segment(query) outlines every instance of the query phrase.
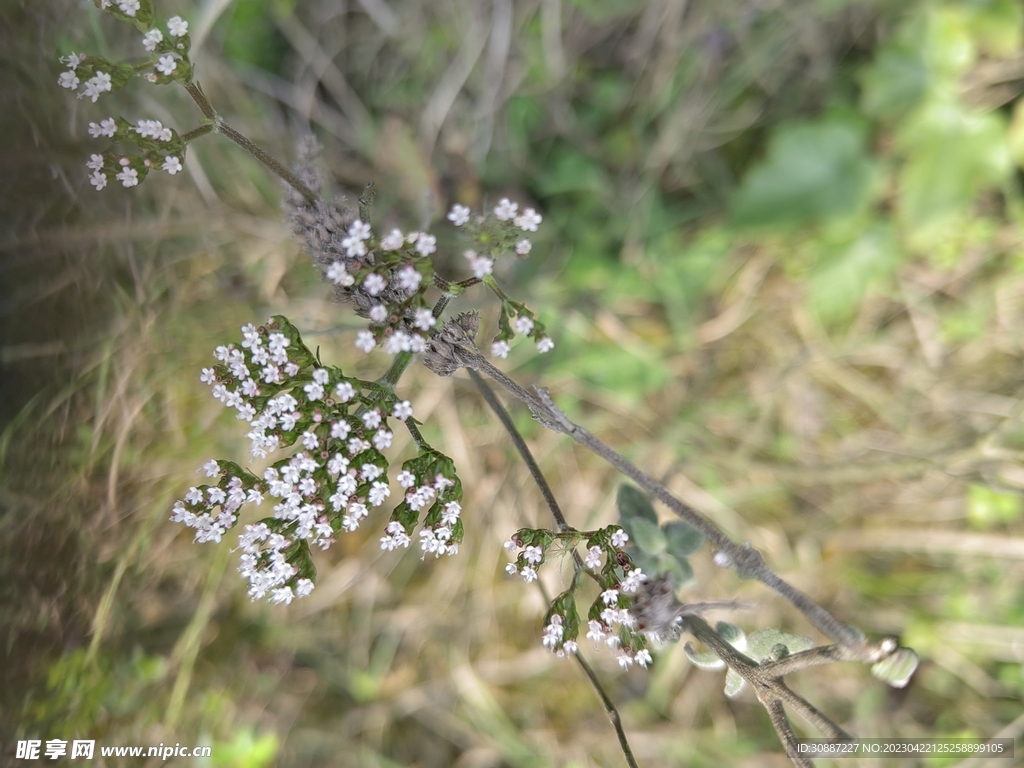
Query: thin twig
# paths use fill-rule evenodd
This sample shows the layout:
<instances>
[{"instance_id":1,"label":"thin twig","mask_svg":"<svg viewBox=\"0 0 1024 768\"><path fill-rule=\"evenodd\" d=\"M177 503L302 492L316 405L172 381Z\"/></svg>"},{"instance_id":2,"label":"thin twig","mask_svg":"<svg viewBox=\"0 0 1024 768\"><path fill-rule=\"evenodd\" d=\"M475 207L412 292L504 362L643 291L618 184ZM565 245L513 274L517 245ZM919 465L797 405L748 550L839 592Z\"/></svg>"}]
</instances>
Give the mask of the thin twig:
<instances>
[{"instance_id":1,"label":"thin twig","mask_svg":"<svg viewBox=\"0 0 1024 768\"><path fill-rule=\"evenodd\" d=\"M617 708L604 690L596 675L579 652L573 654L576 660L588 678L599 697L618 737L619 743L629 768L638 768L637 764L626 736Z\"/></svg>"},{"instance_id":2,"label":"thin twig","mask_svg":"<svg viewBox=\"0 0 1024 768\"><path fill-rule=\"evenodd\" d=\"M192 81L184 86L186 90L206 117L211 121L215 131L225 136L244 149L302 195L309 203L314 204L318 202L318 195L289 170L272 156L248 138L229 126L218 114L202 90L198 83Z\"/></svg>"},{"instance_id":3,"label":"thin twig","mask_svg":"<svg viewBox=\"0 0 1024 768\"><path fill-rule=\"evenodd\" d=\"M484 380L476 371L470 370L469 375L479 392L502 424L529 470L557 524L560 532L570 528L557 502L551 489L524 440L512 421L507 411Z\"/></svg>"}]
</instances>

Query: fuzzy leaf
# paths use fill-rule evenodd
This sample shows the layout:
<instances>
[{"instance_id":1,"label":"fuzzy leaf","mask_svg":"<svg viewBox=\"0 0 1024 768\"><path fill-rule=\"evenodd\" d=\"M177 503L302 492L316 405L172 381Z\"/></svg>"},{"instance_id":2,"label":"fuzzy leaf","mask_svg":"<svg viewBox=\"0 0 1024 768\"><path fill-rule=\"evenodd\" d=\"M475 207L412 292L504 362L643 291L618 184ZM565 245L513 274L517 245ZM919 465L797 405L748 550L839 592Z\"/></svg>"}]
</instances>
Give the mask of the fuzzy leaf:
<instances>
[{"instance_id":1,"label":"fuzzy leaf","mask_svg":"<svg viewBox=\"0 0 1024 768\"><path fill-rule=\"evenodd\" d=\"M634 517L630 522L632 540L640 550L649 554L656 555L665 552L667 545L666 537L657 524L643 517Z\"/></svg>"},{"instance_id":2,"label":"fuzzy leaf","mask_svg":"<svg viewBox=\"0 0 1024 768\"><path fill-rule=\"evenodd\" d=\"M730 668L727 673L725 683L724 693L729 698L734 698L739 695L745 685L745 680L736 672Z\"/></svg>"},{"instance_id":3,"label":"fuzzy leaf","mask_svg":"<svg viewBox=\"0 0 1024 768\"><path fill-rule=\"evenodd\" d=\"M657 523L657 515L648 497L639 490L631 485L624 484L619 487L617 494L617 504L621 520L625 521L634 518L643 518L652 522Z\"/></svg>"},{"instance_id":4,"label":"fuzzy leaf","mask_svg":"<svg viewBox=\"0 0 1024 768\"><path fill-rule=\"evenodd\" d=\"M877 678L896 688L904 688L909 682L920 662L920 658L911 648L899 648L895 653L872 666L871 673Z\"/></svg>"},{"instance_id":5,"label":"fuzzy leaf","mask_svg":"<svg viewBox=\"0 0 1024 768\"><path fill-rule=\"evenodd\" d=\"M725 667L725 663L712 651L705 651L699 652L694 649L690 642L684 643L684 652L690 661L699 668L709 670L718 670Z\"/></svg>"},{"instance_id":6,"label":"fuzzy leaf","mask_svg":"<svg viewBox=\"0 0 1024 768\"><path fill-rule=\"evenodd\" d=\"M745 653L747 650L748 640L746 635L740 627L724 622L719 621L716 625L715 629L721 637L738 650Z\"/></svg>"},{"instance_id":7,"label":"fuzzy leaf","mask_svg":"<svg viewBox=\"0 0 1024 768\"><path fill-rule=\"evenodd\" d=\"M749 636L747 654L756 661L760 662L771 654L776 645L784 645L791 654L806 650L813 646L813 639L806 637L784 633L776 629L761 629Z\"/></svg>"},{"instance_id":8,"label":"fuzzy leaf","mask_svg":"<svg viewBox=\"0 0 1024 768\"><path fill-rule=\"evenodd\" d=\"M696 551L704 543L704 536L696 529L684 522L674 521L666 524L663 528L667 542L667 551L678 558L684 558Z\"/></svg>"},{"instance_id":9,"label":"fuzzy leaf","mask_svg":"<svg viewBox=\"0 0 1024 768\"><path fill-rule=\"evenodd\" d=\"M671 573L673 577L675 585L680 586L688 582L694 578L694 573L692 568L688 561L684 558L679 558L668 552L659 555L656 559L656 566L652 571L644 570L645 573L652 573L660 574Z\"/></svg>"}]
</instances>

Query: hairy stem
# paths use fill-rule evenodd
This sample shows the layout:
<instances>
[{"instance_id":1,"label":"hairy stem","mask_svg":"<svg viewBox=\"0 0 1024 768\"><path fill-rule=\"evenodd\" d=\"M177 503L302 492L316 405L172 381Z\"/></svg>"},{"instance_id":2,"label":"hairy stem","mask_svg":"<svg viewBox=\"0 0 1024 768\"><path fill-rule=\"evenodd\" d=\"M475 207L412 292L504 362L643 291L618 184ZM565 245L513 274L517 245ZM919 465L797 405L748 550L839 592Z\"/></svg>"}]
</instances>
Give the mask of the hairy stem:
<instances>
[{"instance_id":1,"label":"hairy stem","mask_svg":"<svg viewBox=\"0 0 1024 768\"><path fill-rule=\"evenodd\" d=\"M318 202L318 196L294 174L272 156L245 136L229 126L217 113L197 82L192 82L183 86L196 103L205 116L212 121L213 130L225 136L244 149L302 195L309 203L314 204Z\"/></svg>"},{"instance_id":2,"label":"hairy stem","mask_svg":"<svg viewBox=\"0 0 1024 768\"><path fill-rule=\"evenodd\" d=\"M470 370L469 375L484 399L505 428L517 450L527 466L561 532L570 528L556 500L552 491L525 442L512 421L507 411L487 384L477 372Z\"/></svg>"}]
</instances>

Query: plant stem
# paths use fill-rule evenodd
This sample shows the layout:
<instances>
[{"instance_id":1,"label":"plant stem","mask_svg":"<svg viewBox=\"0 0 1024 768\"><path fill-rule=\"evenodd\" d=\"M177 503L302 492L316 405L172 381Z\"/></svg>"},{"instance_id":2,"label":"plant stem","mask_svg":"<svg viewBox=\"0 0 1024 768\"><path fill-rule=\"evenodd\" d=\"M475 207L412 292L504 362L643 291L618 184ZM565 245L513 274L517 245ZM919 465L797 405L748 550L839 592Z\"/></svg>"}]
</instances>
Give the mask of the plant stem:
<instances>
[{"instance_id":1,"label":"plant stem","mask_svg":"<svg viewBox=\"0 0 1024 768\"><path fill-rule=\"evenodd\" d=\"M561 532L570 528L556 500L552 491L525 442L512 421L510 416L493 391L476 371L468 370L470 377L484 399L503 425L524 462L527 466Z\"/></svg>"},{"instance_id":2,"label":"plant stem","mask_svg":"<svg viewBox=\"0 0 1024 768\"><path fill-rule=\"evenodd\" d=\"M294 174L268 153L245 136L229 126L217 113L197 82L192 82L184 86L186 90L200 108L206 118L212 121L212 130L222 134L244 149L297 191L311 204L317 204L318 196Z\"/></svg>"}]
</instances>

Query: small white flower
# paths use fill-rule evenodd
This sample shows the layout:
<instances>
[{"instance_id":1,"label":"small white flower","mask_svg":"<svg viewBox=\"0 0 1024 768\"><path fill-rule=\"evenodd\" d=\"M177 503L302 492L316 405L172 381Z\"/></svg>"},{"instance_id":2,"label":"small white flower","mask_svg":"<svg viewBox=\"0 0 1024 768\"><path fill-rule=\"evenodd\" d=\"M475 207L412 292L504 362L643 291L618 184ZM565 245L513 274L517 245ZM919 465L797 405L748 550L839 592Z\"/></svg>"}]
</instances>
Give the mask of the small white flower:
<instances>
[{"instance_id":1,"label":"small white flower","mask_svg":"<svg viewBox=\"0 0 1024 768\"><path fill-rule=\"evenodd\" d=\"M335 397L343 403L349 402L355 395L355 389L350 382L345 381L337 384L335 388ZM372 340L372 334L370 334L371 342ZM369 349L372 349L372 343ZM366 334L370 332L362 332Z\"/></svg>"},{"instance_id":2,"label":"small white flower","mask_svg":"<svg viewBox=\"0 0 1024 768\"><path fill-rule=\"evenodd\" d=\"M436 251L436 237L425 233L420 233L417 238L415 250L423 256L428 256Z\"/></svg>"},{"instance_id":3,"label":"small white flower","mask_svg":"<svg viewBox=\"0 0 1024 768\"><path fill-rule=\"evenodd\" d=\"M363 283L363 287L366 292L372 296L378 296L387 286L387 281L380 275L376 273L371 273L366 276Z\"/></svg>"},{"instance_id":4,"label":"small white flower","mask_svg":"<svg viewBox=\"0 0 1024 768\"><path fill-rule=\"evenodd\" d=\"M390 496L391 492L387 484L380 481L374 482L368 494L368 499L373 507L379 506L383 504L385 499Z\"/></svg>"},{"instance_id":5,"label":"small white flower","mask_svg":"<svg viewBox=\"0 0 1024 768\"><path fill-rule=\"evenodd\" d=\"M518 210L518 204L512 202L507 198L502 198L499 203L494 209L494 214L497 219L501 221L507 221L515 217Z\"/></svg>"},{"instance_id":6,"label":"small white flower","mask_svg":"<svg viewBox=\"0 0 1024 768\"><path fill-rule=\"evenodd\" d=\"M493 260L489 258L480 256L474 250L467 250L464 254L465 258L469 261L470 267L474 272L474 276L480 279L493 272Z\"/></svg>"},{"instance_id":7,"label":"small white flower","mask_svg":"<svg viewBox=\"0 0 1024 768\"><path fill-rule=\"evenodd\" d=\"M174 37L182 37L188 33L188 22L178 16L174 16L168 20L167 25L170 35Z\"/></svg>"},{"instance_id":8,"label":"small white flower","mask_svg":"<svg viewBox=\"0 0 1024 768\"><path fill-rule=\"evenodd\" d=\"M508 563L505 568L506 573L510 575L516 575L518 572L518 568L515 563Z\"/></svg>"},{"instance_id":9,"label":"small white flower","mask_svg":"<svg viewBox=\"0 0 1024 768\"><path fill-rule=\"evenodd\" d=\"M718 567L727 568L732 566L732 558L726 553L718 550L713 557L713 561Z\"/></svg>"},{"instance_id":10,"label":"small white flower","mask_svg":"<svg viewBox=\"0 0 1024 768\"><path fill-rule=\"evenodd\" d=\"M404 290L409 292L413 292L417 291L422 280L422 276L412 265L407 265L399 271L397 275L400 287Z\"/></svg>"},{"instance_id":11,"label":"small white flower","mask_svg":"<svg viewBox=\"0 0 1024 768\"><path fill-rule=\"evenodd\" d=\"M361 417L366 427L371 429L375 429L381 424L382 418L380 410L375 408L375 409L366 412Z\"/></svg>"},{"instance_id":12,"label":"small white flower","mask_svg":"<svg viewBox=\"0 0 1024 768\"><path fill-rule=\"evenodd\" d=\"M521 256L524 256L530 253L532 249L532 244L529 239L524 238L516 243L516 253Z\"/></svg>"},{"instance_id":13,"label":"small white flower","mask_svg":"<svg viewBox=\"0 0 1024 768\"><path fill-rule=\"evenodd\" d=\"M511 538L503 542L503 546L509 554L515 554L519 547L519 543L515 538Z\"/></svg>"},{"instance_id":14,"label":"small white flower","mask_svg":"<svg viewBox=\"0 0 1024 768\"><path fill-rule=\"evenodd\" d=\"M491 356L503 359L507 358L510 350L510 346L507 341L501 340L494 342L491 347Z\"/></svg>"},{"instance_id":15,"label":"small white flower","mask_svg":"<svg viewBox=\"0 0 1024 768\"><path fill-rule=\"evenodd\" d=\"M528 317L521 315L516 317L513 326L517 333L524 335L529 335L533 329L534 325L534 321Z\"/></svg>"},{"instance_id":16,"label":"small white flower","mask_svg":"<svg viewBox=\"0 0 1024 768\"><path fill-rule=\"evenodd\" d=\"M462 226L468 222L470 217L470 209L467 207L459 204L455 204L447 216L448 220L452 222L456 226Z\"/></svg>"},{"instance_id":17,"label":"small white flower","mask_svg":"<svg viewBox=\"0 0 1024 768\"><path fill-rule=\"evenodd\" d=\"M86 163L86 167L91 170L96 171L101 170L104 164L104 159L103 155L97 154L91 154L89 162Z\"/></svg>"},{"instance_id":18,"label":"small white flower","mask_svg":"<svg viewBox=\"0 0 1024 768\"><path fill-rule=\"evenodd\" d=\"M338 285L345 286L349 286L355 283L354 277L347 272L344 264L340 261L335 261L328 270L326 275L328 279Z\"/></svg>"},{"instance_id":19,"label":"small white flower","mask_svg":"<svg viewBox=\"0 0 1024 768\"><path fill-rule=\"evenodd\" d=\"M530 583L537 579L537 574L535 569L529 566L523 568L521 573L526 583Z\"/></svg>"},{"instance_id":20,"label":"small white flower","mask_svg":"<svg viewBox=\"0 0 1024 768\"><path fill-rule=\"evenodd\" d=\"M342 245L346 250L346 255L351 258L359 257L366 254L366 247L363 239L351 236L342 239Z\"/></svg>"},{"instance_id":21,"label":"small white flower","mask_svg":"<svg viewBox=\"0 0 1024 768\"><path fill-rule=\"evenodd\" d=\"M128 188L138 185L138 171L130 167L126 167L121 172L116 175L117 180L121 181L122 185L127 188Z\"/></svg>"},{"instance_id":22,"label":"small white flower","mask_svg":"<svg viewBox=\"0 0 1024 768\"><path fill-rule=\"evenodd\" d=\"M91 137L98 138L101 136L112 137L116 134L117 127L116 122L112 117L101 120L99 124L90 122L88 130Z\"/></svg>"},{"instance_id":23,"label":"small white flower","mask_svg":"<svg viewBox=\"0 0 1024 768\"><path fill-rule=\"evenodd\" d=\"M62 73L58 79L58 83L61 87L73 90L77 89L80 83L80 79L73 70L69 70Z\"/></svg>"},{"instance_id":24,"label":"small white flower","mask_svg":"<svg viewBox=\"0 0 1024 768\"><path fill-rule=\"evenodd\" d=\"M174 175L181 171L183 167L179 158L175 156L168 156L163 162L162 169L172 175Z\"/></svg>"},{"instance_id":25,"label":"small white flower","mask_svg":"<svg viewBox=\"0 0 1024 768\"><path fill-rule=\"evenodd\" d=\"M374 306L370 309L369 316L371 320L377 323L382 323L387 319L388 313L387 309L382 303Z\"/></svg>"},{"instance_id":26,"label":"small white flower","mask_svg":"<svg viewBox=\"0 0 1024 768\"><path fill-rule=\"evenodd\" d=\"M611 542L614 547L621 549L629 540L629 536L620 528L613 533L611 537Z\"/></svg>"},{"instance_id":27,"label":"small white flower","mask_svg":"<svg viewBox=\"0 0 1024 768\"><path fill-rule=\"evenodd\" d=\"M554 348L554 341L548 337L543 337L536 340L538 352L542 354L547 352Z\"/></svg>"},{"instance_id":28,"label":"small white flower","mask_svg":"<svg viewBox=\"0 0 1024 768\"><path fill-rule=\"evenodd\" d=\"M143 38L143 44L146 50L151 52L156 50L159 43L163 41L163 33L157 28L153 28L146 33Z\"/></svg>"},{"instance_id":29,"label":"small white flower","mask_svg":"<svg viewBox=\"0 0 1024 768\"><path fill-rule=\"evenodd\" d=\"M382 451L392 446L393 438L393 433L387 430L378 430L374 435L372 439L374 445L377 449Z\"/></svg>"},{"instance_id":30,"label":"small white flower","mask_svg":"<svg viewBox=\"0 0 1024 768\"><path fill-rule=\"evenodd\" d=\"M350 226L348 232L349 236L364 241L369 239L371 234L371 229L369 224L357 219Z\"/></svg>"},{"instance_id":31,"label":"small white flower","mask_svg":"<svg viewBox=\"0 0 1024 768\"><path fill-rule=\"evenodd\" d=\"M129 17L134 17L140 8L140 0L118 0L118 8Z\"/></svg>"},{"instance_id":32,"label":"small white flower","mask_svg":"<svg viewBox=\"0 0 1024 768\"><path fill-rule=\"evenodd\" d=\"M97 169L90 177L90 182L96 189L98 191L102 190L108 183L108 179L106 175Z\"/></svg>"},{"instance_id":33,"label":"small white flower","mask_svg":"<svg viewBox=\"0 0 1024 768\"><path fill-rule=\"evenodd\" d=\"M76 70L78 65L85 59L85 54L77 54L72 52L68 56L60 58L61 63L65 64L72 71Z\"/></svg>"},{"instance_id":34,"label":"small white flower","mask_svg":"<svg viewBox=\"0 0 1024 768\"><path fill-rule=\"evenodd\" d=\"M532 545L526 547L524 551L524 557L529 564L534 565L539 564L543 558L543 551L541 547Z\"/></svg>"},{"instance_id":35,"label":"small white flower","mask_svg":"<svg viewBox=\"0 0 1024 768\"><path fill-rule=\"evenodd\" d=\"M417 328L426 331L435 325L437 321L432 312L429 308L421 308L415 311L415 317L413 325Z\"/></svg>"},{"instance_id":36,"label":"small white flower","mask_svg":"<svg viewBox=\"0 0 1024 768\"><path fill-rule=\"evenodd\" d=\"M405 239L403 233L397 229L393 229L380 243L381 249L387 251L395 251L403 246Z\"/></svg>"},{"instance_id":37,"label":"small white flower","mask_svg":"<svg viewBox=\"0 0 1024 768\"><path fill-rule=\"evenodd\" d=\"M314 583L309 579L299 579L296 583L295 591L297 596L301 598L310 595L314 588Z\"/></svg>"},{"instance_id":38,"label":"small white flower","mask_svg":"<svg viewBox=\"0 0 1024 768\"><path fill-rule=\"evenodd\" d=\"M101 93L112 90L112 79L109 74L102 72L97 72L94 76L87 81L82 96L89 98L94 104Z\"/></svg>"},{"instance_id":39,"label":"small white flower","mask_svg":"<svg viewBox=\"0 0 1024 768\"><path fill-rule=\"evenodd\" d=\"M394 417L404 420L413 416L413 408L408 400L402 401L395 404L393 411Z\"/></svg>"},{"instance_id":40,"label":"small white flower","mask_svg":"<svg viewBox=\"0 0 1024 768\"><path fill-rule=\"evenodd\" d=\"M526 208L522 214L515 218L515 222L516 226L525 231L537 232L536 231L543 218L532 208Z\"/></svg>"},{"instance_id":41,"label":"small white flower","mask_svg":"<svg viewBox=\"0 0 1024 768\"><path fill-rule=\"evenodd\" d=\"M174 56L170 54L165 55L160 57L156 65L156 69L165 76L170 76L175 70L177 66L177 62Z\"/></svg>"},{"instance_id":42,"label":"small white flower","mask_svg":"<svg viewBox=\"0 0 1024 768\"><path fill-rule=\"evenodd\" d=\"M355 346L362 351L368 353L376 346L376 342L371 331L361 331L357 336Z\"/></svg>"}]
</instances>

